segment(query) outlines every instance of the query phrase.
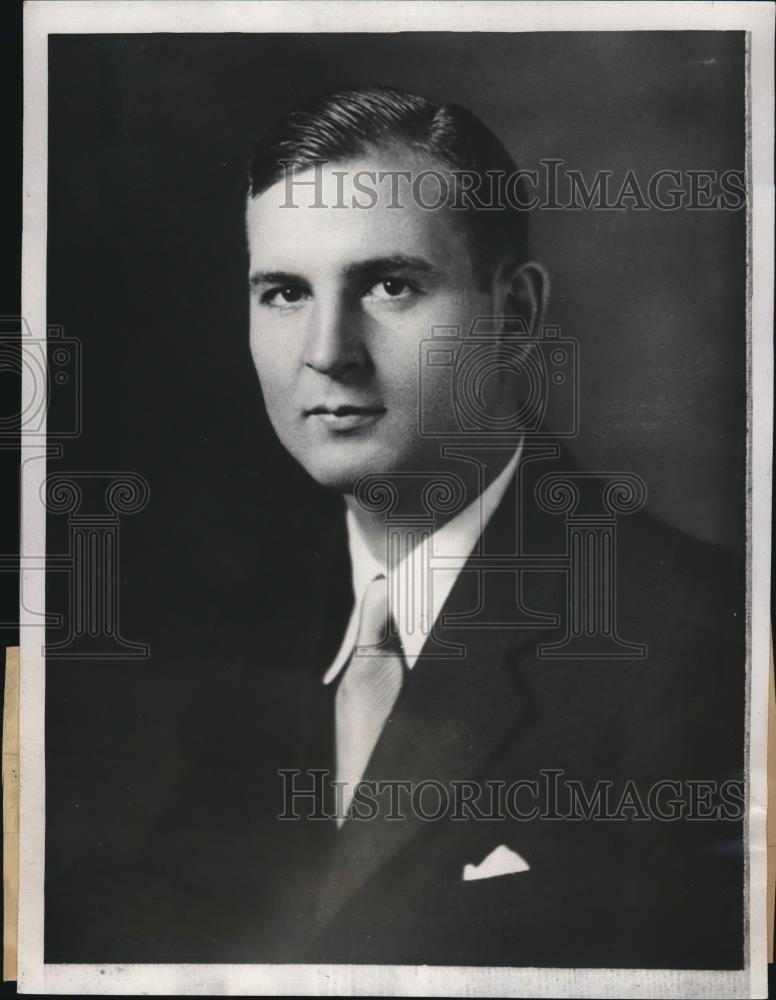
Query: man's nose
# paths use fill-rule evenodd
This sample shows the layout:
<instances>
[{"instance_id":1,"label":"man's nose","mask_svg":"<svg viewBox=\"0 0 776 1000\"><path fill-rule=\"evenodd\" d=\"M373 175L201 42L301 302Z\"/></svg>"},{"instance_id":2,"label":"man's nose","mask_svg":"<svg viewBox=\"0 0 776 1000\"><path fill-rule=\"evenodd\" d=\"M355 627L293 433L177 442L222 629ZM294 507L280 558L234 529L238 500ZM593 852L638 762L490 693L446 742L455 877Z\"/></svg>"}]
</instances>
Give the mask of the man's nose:
<instances>
[{"instance_id":1,"label":"man's nose","mask_svg":"<svg viewBox=\"0 0 776 1000\"><path fill-rule=\"evenodd\" d=\"M328 302L319 299L310 313L303 360L304 364L318 372L333 378L340 378L364 368L368 362L368 353L364 342L362 326L354 310L342 299Z\"/></svg>"}]
</instances>

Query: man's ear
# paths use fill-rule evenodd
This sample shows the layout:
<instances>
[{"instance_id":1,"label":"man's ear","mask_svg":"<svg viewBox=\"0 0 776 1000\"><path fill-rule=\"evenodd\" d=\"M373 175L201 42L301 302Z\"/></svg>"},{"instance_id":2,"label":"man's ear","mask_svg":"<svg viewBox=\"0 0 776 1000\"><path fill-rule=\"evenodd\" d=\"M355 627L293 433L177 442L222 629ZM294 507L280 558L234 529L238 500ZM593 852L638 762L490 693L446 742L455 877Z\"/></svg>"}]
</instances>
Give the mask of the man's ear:
<instances>
[{"instance_id":1,"label":"man's ear","mask_svg":"<svg viewBox=\"0 0 776 1000\"><path fill-rule=\"evenodd\" d=\"M518 265L502 264L495 278L494 289L499 301L499 312L505 317L504 332L522 332L534 337L539 331L544 317L549 296L550 284L549 274L543 265L532 260ZM509 318L519 318L518 322L509 322Z\"/></svg>"}]
</instances>

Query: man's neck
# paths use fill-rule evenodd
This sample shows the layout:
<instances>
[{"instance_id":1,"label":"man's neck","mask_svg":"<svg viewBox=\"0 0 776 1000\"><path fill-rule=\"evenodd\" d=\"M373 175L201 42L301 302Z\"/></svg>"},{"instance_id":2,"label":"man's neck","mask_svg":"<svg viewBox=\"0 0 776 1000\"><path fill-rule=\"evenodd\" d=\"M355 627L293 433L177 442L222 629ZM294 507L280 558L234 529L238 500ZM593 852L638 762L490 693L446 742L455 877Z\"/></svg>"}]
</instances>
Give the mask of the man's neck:
<instances>
[{"instance_id":1,"label":"man's neck","mask_svg":"<svg viewBox=\"0 0 776 1000\"><path fill-rule=\"evenodd\" d=\"M398 552L394 549L391 554L392 561L401 562L417 542L417 517L428 514L428 509L423 500L423 491L434 478L432 473L426 477L419 477L416 483L410 478L407 485L399 485L403 482L399 476L393 481L399 490L397 499L390 512L392 546L398 545ZM488 462L477 465L456 463L454 474L464 485L464 498L462 503L449 510L438 510L434 516L434 530L438 530L451 520L477 498L501 473L512 458L512 454L499 450L494 452ZM357 525L371 555L385 567L388 563L388 555L386 551L388 518L385 512L369 511L353 494L346 494L345 499L347 508ZM391 483L391 476L386 474L386 481ZM442 474L448 470L438 469L438 473Z\"/></svg>"}]
</instances>

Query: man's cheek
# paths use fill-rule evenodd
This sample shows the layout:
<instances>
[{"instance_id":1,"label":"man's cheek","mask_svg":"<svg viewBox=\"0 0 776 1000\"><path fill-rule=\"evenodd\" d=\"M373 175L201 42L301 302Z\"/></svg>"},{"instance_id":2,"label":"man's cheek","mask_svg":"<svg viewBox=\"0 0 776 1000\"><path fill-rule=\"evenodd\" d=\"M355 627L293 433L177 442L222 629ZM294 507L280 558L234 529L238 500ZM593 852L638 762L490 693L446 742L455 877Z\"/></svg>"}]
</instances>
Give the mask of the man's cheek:
<instances>
[{"instance_id":1,"label":"man's cheek","mask_svg":"<svg viewBox=\"0 0 776 1000\"><path fill-rule=\"evenodd\" d=\"M265 396L279 396L287 389L288 378L282 367L278 365L276 358L263 352L254 355L254 359L261 386Z\"/></svg>"}]
</instances>

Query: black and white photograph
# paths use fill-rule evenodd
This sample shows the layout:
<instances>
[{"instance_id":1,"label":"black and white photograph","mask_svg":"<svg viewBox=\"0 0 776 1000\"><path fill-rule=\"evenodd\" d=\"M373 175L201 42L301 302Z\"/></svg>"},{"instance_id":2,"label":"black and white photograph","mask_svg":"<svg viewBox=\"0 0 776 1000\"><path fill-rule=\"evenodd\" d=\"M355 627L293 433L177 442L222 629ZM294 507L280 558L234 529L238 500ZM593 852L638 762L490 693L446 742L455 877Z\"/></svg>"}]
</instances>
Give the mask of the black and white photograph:
<instances>
[{"instance_id":1,"label":"black and white photograph","mask_svg":"<svg viewBox=\"0 0 776 1000\"><path fill-rule=\"evenodd\" d=\"M19 991L41 993L766 997L765 839L771 495L773 264L773 6L753 4L679 4L363 3L28 3L25 7L24 231L22 316L8 328L23 353Z\"/></svg>"}]
</instances>

